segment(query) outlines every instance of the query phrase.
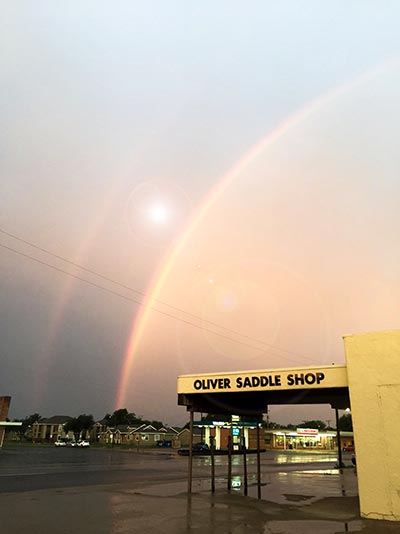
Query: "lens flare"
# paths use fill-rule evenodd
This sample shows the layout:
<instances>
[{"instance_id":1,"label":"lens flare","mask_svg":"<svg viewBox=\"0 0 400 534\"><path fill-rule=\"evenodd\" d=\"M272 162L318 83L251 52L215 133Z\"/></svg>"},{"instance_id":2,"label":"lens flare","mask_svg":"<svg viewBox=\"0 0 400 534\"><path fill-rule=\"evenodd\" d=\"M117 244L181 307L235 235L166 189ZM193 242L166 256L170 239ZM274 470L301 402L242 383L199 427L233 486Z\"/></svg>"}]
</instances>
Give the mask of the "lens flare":
<instances>
[{"instance_id":1,"label":"lens flare","mask_svg":"<svg viewBox=\"0 0 400 534\"><path fill-rule=\"evenodd\" d=\"M148 214L151 221L157 224L163 224L167 223L170 218L170 213L167 207L161 204L153 204L149 210Z\"/></svg>"}]
</instances>

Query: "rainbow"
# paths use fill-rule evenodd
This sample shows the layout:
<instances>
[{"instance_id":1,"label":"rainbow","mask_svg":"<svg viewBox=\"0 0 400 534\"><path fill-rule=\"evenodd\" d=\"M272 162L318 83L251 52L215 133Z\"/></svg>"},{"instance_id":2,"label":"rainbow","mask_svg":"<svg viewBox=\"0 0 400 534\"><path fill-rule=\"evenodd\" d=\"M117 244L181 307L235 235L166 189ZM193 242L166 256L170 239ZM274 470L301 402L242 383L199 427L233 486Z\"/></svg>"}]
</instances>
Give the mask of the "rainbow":
<instances>
[{"instance_id":1,"label":"rainbow","mask_svg":"<svg viewBox=\"0 0 400 534\"><path fill-rule=\"evenodd\" d=\"M400 63L396 60L385 61L385 62L362 74L350 81L338 86L310 102L283 121L273 130L255 144L219 180L196 210L179 238L175 247L166 257L149 286L148 295L133 323L122 365L115 407L116 409L124 407L129 382L139 345L143 337L149 317L164 284L175 263L178 256L195 230L208 212L236 177L268 147L283 137L293 128L303 121L316 113L325 106L351 90L373 79L389 67L394 65L398 67Z\"/></svg>"},{"instance_id":2,"label":"rainbow","mask_svg":"<svg viewBox=\"0 0 400 534\"><path fill-rule=\"evenodd\" d=\"M63 285L53 309L47 335L43 342L37 364L37 371L35 372L33 385L32 402L33 409L39 411L44 401L44 394L46 390L45 384L47 382L58 336L63 326L65 314L74 295L76 279L72 276L67 278ZM74 260L78 263L84 264L89 254L90 243L94 240L106 218L114 201L118 194L118 189L114 184L113 187L108 189L103 198L101 207L87 229L75 256ZM76 268L69 269L73 276L77 272Z\"/></svg>"}]
</instances>

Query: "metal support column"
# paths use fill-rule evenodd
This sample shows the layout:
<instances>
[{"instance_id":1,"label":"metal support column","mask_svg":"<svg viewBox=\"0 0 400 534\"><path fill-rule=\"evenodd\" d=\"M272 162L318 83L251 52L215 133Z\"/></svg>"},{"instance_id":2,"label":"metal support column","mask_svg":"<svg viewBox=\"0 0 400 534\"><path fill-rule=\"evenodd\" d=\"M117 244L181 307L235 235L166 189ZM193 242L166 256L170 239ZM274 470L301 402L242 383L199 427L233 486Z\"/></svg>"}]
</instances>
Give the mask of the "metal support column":
<instances>
[{"instance_id":1,"label":"metal support column","mask_svg":"<svg viewBox=\"0 0 400 534\"><path fill-rule=\"evenodd\" d=\"M248 481L247 468L246 439L244 433L244 427L243 429L242 443L243 459L244 479L244 495L247 496L248 494Z\"/></svg>"},{"instance_id":2,"label":"metal support column","mask_svg":"<svg viewBox=\"0 0 400 534\"><path fill-rule=\"evenodd\" d=\"M230 434L228 437L228 472L227 487L229 493L231 491L232 481L232 437Z\"/></svg>"},{"instance_id":3,"label":"metal support column","mask_svg":"<svg viewBox=\"0 0 400 534\"><path fill-rule=\"evenodd\" d=\"M215 445L215 439L212 435L210 438L211 459L211 490L213 494L215 491L215 459L214 455Z\"/></svg>"},{"instance_id":4,"label":"metal support column","mask_svg":"<svg viewBox=\"0 0 400 534\"><path fill-rule=\"evenodd\" d=\"M259 422L257 422L257 491L258 499L261 499L261 471L260 452L260 431Z\"/></svg>"}]
</instances>

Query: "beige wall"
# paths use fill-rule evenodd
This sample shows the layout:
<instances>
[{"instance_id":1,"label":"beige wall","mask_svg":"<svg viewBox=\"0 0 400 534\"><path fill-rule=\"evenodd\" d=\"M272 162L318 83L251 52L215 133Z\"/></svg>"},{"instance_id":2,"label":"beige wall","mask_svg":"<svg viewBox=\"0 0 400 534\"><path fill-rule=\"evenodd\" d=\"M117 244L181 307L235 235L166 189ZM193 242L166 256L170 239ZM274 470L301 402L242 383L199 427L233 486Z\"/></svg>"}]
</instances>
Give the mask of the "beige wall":
<instances>
[{"instance_id":1,"label":"beige wall","mask_svg":"<svg viewBox=\"0 0 400 534\"><path fill-rule=\"evenodd\" d=\"M400 411L400 331L385 332L348 336L344 338L356 454L361 515L368 518L400 521L400 456L399 452L400 434L400 426L398 422Z\"/></svg>"}]
</instances>

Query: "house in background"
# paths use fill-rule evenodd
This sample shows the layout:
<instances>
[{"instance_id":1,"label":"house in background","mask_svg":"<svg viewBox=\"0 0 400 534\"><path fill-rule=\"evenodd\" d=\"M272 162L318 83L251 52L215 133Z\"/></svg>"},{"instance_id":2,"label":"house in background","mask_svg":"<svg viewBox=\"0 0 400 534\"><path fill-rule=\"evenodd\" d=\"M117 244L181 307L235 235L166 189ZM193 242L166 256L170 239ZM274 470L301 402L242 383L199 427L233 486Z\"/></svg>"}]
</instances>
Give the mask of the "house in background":
<instances>
[{"instance_id":1,"label":"house in background","mask_svg":"<svg viewBox=\"0 0 400 534\"><path fill-rule=\"evenodd\" d=\"M32 424L32 442L54 442L58 439L73 439L73 432L66 433L64 427L67 422L72 419L70 416L61 415L57 415L49 418L42 419Z\"/></svg>"},{"instance_id":2,"label":"house in background","mask_svg":"<svg viewBox=\"0 0 400 534\"><path fill-rule=\"evenodd\" d=\"M131 437L131 432L137 427L128 425L118 425L114 427L104 426L101 430L97 435L97 441L104 444L119 445L123 445L130 444L134 437Z\"/></svg>"},{"instance_id":3,"label":"house in background","mask_svg":"<svg viewBox=\"0 0 400 534\"><path fill-rule=\"evenodd\" d=\"M104 437L108 427L106 422L103 418L103 420L99 421L96 422L90 431L90 442L105 442L105 438Z\"/></svg>"},{"instance_id":4,"label":"house in background","mask_svg":"<svg viewBox=\"0 0 400 534\"><path fill-rule=\"evenodd\" d=\"M158 429L156 429L153 425L147 424L143 424L131 432L131 442L133 437L134 442L141 446L152 447L157 446L159 442L171 442L171 446L173 446L177 439L178 431L172 427L168 426L164 426Z\"/></svg>"},{"instance_id":5,"label":"house in background","mask_svg":"<svg viewBox=\"0 0 400 534\"><path fill-rule=\"evenodd\" d=\"M100 443L120 445L140 446L151 447L156 446L159 441L170 441L172 447L177 438L178 431L172 427L164 426L158 429L150 424L142 424L138 426L120 425L113 427L108 427L102 430L98 435L98 440Z\"/></svg>"},{"instance_id":6,"label":"house in background","mask_svg":"<svg viewBox=\"0 0 400 534\"><path fill-rule=\"evenodd\" d=\"M184 428L178 433L177 438L177 448L184 448L189 447L190 439L190 432L188 428ZM202 429L195 427L193 429L193 444L200 443L204 441L204 433Z\"/></svg>"},{"instance_id":7,"label":"house in background","mask_svg":"<svg viewBox=\"0 0 400 534\"><path fill-rule=\"evenodd\" d=\"M104 420L96 423L90 431L83 432L82 439L89 439L92 444L96 442L111 445L120 445L141 446L150 447L157 446L158 442L168 442L170 446L178 447L177 439L178 437L178 431L174 428L167 425L157 429L152 424L130 425L120 425L113 427L107 426ZM72 418L65 415L57 415L52 417L42 419L33 423L31 432L32 442L54 442L59 439L64 439L73 440L74 436L72 431L66 433L65 426Z\"/></svg>"},{"instance_id":8,"label":"house in background","mask_svg":"<svg viewBox=\"0 0 400 534\"><path fill-rule=\"evenodd\" d=\"M169 426L170 425L165 425L159 429L160 434L161 432L161 438L159 439L169 442L170 440L172 448L173 447L179 447L178 438L179 431L173 427Z\"/></svg>"}]
</instances>

